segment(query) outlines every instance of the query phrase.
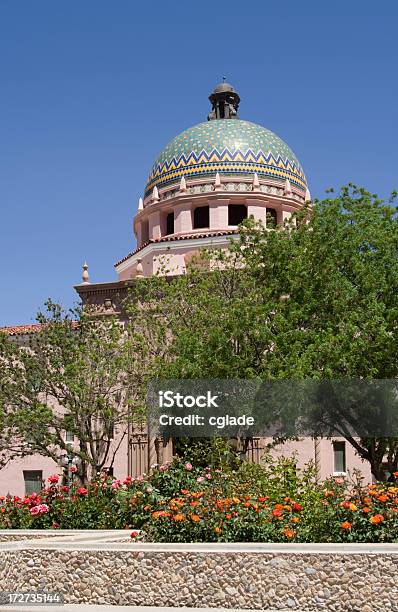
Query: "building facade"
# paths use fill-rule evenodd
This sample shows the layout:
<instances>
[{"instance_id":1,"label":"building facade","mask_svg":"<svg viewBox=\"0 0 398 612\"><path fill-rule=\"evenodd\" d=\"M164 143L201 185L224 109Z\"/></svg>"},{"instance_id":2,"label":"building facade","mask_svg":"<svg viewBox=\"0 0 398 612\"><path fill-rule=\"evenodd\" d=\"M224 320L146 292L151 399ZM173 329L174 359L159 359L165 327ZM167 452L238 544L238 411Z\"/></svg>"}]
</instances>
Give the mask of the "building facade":
<instances>
[{"instance_id":1,"label":"building facade","mask_svg":"<svg viewBox=\"0 0 398 612\"><path fill-rule=\"evenodd\" d=\"M170 275L185 274L193 258L204 248L225 248L238 233L238 226L248 216L260 221L267 227L281 224L310 199L307 180L299 161L287 144L271 131L261 126L239 118L240 96L229 83L223 82L216 87L209 97L212 107L207 119L176 136L163 150L153 164L133 222L136 248L115 264L117 281L91 284L86 264L83 268L82 283L75 287L83 304L93 306L98 312L125 317L122 304L129 287L136 279L166 272ZM344 440L304 440L279 446L273 451L276 456L296 453L300 465L313 459L320 479L346 473L348 469L359 469L367 481L371 480L370 469ZM131 430L118 451L113 469L114 476L138 475L146 471L152 463L171 458L171 445L163 446L161 440L148 440L146 432ZM39 456L34 456L14 461L0 471L0 493L20 494L38 487L38 483L60 469L53 461ZM247 454L249 460L259 461L265 441L255 439ZM8 332L23 343L25 335L35 331L34 326L8 328Z\"/></svg>"}]
</instances>

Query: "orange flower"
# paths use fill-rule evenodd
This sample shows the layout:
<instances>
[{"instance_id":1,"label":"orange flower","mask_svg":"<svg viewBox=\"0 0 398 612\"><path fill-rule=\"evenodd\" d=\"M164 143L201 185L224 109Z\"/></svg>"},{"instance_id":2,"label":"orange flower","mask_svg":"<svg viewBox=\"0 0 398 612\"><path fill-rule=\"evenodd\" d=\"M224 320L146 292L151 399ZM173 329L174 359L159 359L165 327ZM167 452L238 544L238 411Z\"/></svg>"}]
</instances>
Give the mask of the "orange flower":
<instances>
[{"instance_id":1,"label":"orange flower","mask_svg":"<svg viewBox=\"0 0 398 612\"><path fill-rule=\"evenodd\" d=\"M332 497L334 496L334 492L330 490L326 489L324 491L324 496L327 497Z\"/></svg>"},{"instance_id":2,"label":"orange flower","mask_svg":"<svg viewBox=\"0 0 398 612\"><path fill-rule=\"evenodd\" d=\"M285 509L283 510L290 511L292 510L292 507L289 505L286 505L282 507Z\"/></svg>"},{"instance_id":3,"label":"orange flower","mask_svg":"<svg viewBox=\"0 0 398 612\"><path fill-rule=\"evenodd\" d=\"M165 517L170 516L170 512L165 511L163 510L159 511L156 511L152 513L152 518L156 519L160 517Z\"/></svg>"},{"instance_id":4,"label":"orange flower","mask_svg":"<svg viewBox=\"0 0 398 612\"><path fill-rule=\"evenodd\" d=\"M285 526L283 532L285 536L289 538L293 538L296 534L296 532L288 527L289 526Z\"/></svg>"},{"instance_id":5,"label":"orange flower","mask_svg":"<svg viewBox=\"0 0 398 612\"><path fill-rule=\"evenodd\" d=\"M232 500L235 504L239 504L240 503L240 499L236 497L233 497Z\"/></svg>"},{"instance_id":6,"label":"orange flower","mask_svg":"<svg viewBox=\"0 0 398 612\"><path fill-rule=\"evenodd\" d=\"M364 497L364 503L369 504L372 502L371 498L367 497Z\"/></svg>"},{"instance_id":7,"label":"orange flower","mask_svg":"<svg viewBox=\"0 0 398 612\"><path fill-rule=\"evenodd\" d=\"M151 509L151 506L149 505L147 505L143 507L144 511L147 511Z\"/></svg>"},{"instance_id":8,"label":"orange flower","mask_svg":"<svg viewBox=\"0 0 398 612\"><path fill-rule=\"evenodd\" d=\"M191 501L189 505L193 507L200 505L200 502L198 501Z\"/></svg>"},{"instance_id":9,"label":"orange flower","mask_svg":"<svg viewBox=\"0 0 398 612\"><path fill-rule=\"evenodd\" d=\"M196 514L190 514L190 517L193 522L198 522L200 521L200 517Z\"/></svg>"},{"instance_id":10,"label":"orange flower","mask_svg":"<svg viewBox=\"0 0 398 612\"><path fill-rule=\"evenodd\" d=\"M232 514L228 513L225 518L228 520L230 520L232 518Z\"/></svg>"},{"instance_id":11,"label":"orange flower","mask_svg":"<svg viewBox=\"0 0 398 612\"><path fill-rule=\"evenodd\" d=\"M394 508L393 507L392 512L397 513L398 513L398 508Z\"/></svg>"},{"instance_id":12,"label":"orange flower","mask_svg":"<svg viewBox=\"0 0 398 612\"><path fill-rule=\"evenodd\" d=\"M397 478L398 478L398 471L394 472L393 473L394 477Z\"/></svg>"},{"instance_id":13,"label":"orange flower","mask_svg":"<svg viewBox=\"0 0 398 612\"><path fill-rule=\"evenodd\" d=\"M383 502L389 501L388 500L388 496L384 494L383 494L378 497L378 501Z\"/></svg>"},{"instance_id":14,"label":"orange flower","mask_svg":"<svg viewBox=\"0 0 398 612\"><path fill-rule=\"evenodd\" d=\"M357 510L357 506L353 503L349 503L349 508L351 511L355 511Z\"/></svg>"},{"instance_id":15,"label":"orange flower","mask_svg":"<svg viewBox=\"0 0 398 612\"><path fill-rule=\"evenodd\" d=\"M214 532L218 534L218 533L222 532L221 531L220 527L215 527L214 530Z\"/></svg>"},{"instance_id":16,"label":"orange flower","mask_svg":"<svg viewBox=\"0 0 398 612\"><path fill-rule=\"evenodd\" d=\"M249 507L251 506L251 502L249 501L247 501L243 503L244 508L245 507Z\"/></svg>"},{"instance_id":17,"label":"orange flower","mask_svg":"<svg viewBox=\"0 0 398 612\"><path fill-rule=\"evenodd\" d=\"M365 506L363 509L363 510L364 513L368 513L372 511L371 510L369 507Z\"/></svg>"},{"instance_id":18,"label":"orange flower","mask_svg":"<svg viewBox=\"0 0 398 612\"><path fill-rule=\"evenodd\" d=\"M381 514L376 514L370 518L370 522L373 524L377 524L383 521L384 521L384 516Z\"/></svg>"},{"instance_id":19,"label":"orange flower","mask_svg":"<svg viewBox=\"0 0 398 612\"><path fill-rule=\"evenodd\" d=\"M267 496L259 496L258 499L259 502L264 502L268 500L270 498Z\"/></svg>"},{"instance_id":20,"label":"orange flower","mask_svg":"<svg viewBox=\"0 0 398 612\"><path fill-rule=\"evenodd\" d=\"M190 491L186 489L182 489L181 492L183 494L188 494L189 492Z\"/></svg>"},{"instance_id":21,"label":"orange flower","mask_svg":"<svg viewBox=\"0 0 398 612\"><path fill-rule=\"evenodd\" d=\"M273 516L278 517L282 516L282 512L279 508L275 508L272 512Z\"/></svg>"},{"instance_id":22,"label":"orange flower","mask_svg":"<svg viewBox=\"0 0 398 612\"><path fill-rule=\"evenodd\" d=\"M300 518L298 517L292 517L292 522L297 523L301 522L300 521Z\"/></svg>"},{"instance_id":23,"label":"orange flower","mask_svg":"<svg viewBox=\"0 0 398 612\"><path fill-rule=\"evenodd\" d=\"M348 530L349 529L352 527L352 523L348 522L350 521L346 521L341 524L342 529Z\"/></svg>"},{"instance_id":24,"label":"orange flower","mask_svg":"<svg viewBox=\"0 0 398 612\"><path fill-rule=\"evenodd\" d=\"M180 522L185 520L185 516L181 513L178 513L172 517L172 521L173 520L177 522Z\"/></svg>"}]
</instances>

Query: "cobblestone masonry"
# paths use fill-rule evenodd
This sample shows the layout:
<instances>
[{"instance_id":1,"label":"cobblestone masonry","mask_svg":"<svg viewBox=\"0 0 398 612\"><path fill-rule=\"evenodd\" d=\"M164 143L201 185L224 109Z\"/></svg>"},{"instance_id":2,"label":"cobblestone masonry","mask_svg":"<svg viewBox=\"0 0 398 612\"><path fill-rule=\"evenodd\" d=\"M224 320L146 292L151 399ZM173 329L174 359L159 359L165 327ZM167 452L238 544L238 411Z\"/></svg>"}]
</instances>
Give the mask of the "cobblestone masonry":
<instances>
[{"instance_id":1,"label":"cobblestone masonry","mask_svg":"<svg viewBox=\"0 0 398 612\"><path fill-rule=\"evenodd\" d=\"M46 542L29 540L0 544L0 590L47 591L64 593L66 603L79 603L160 606L174 606L265 609L274 610L325 610L358 612L389 611L398 612L398 546L364 546L320 545L317 551L317 545L150 545L127 542L125 533L115 544L115 536L103 537L74 538L64 535Z\"/></svg>"}]
</instances>

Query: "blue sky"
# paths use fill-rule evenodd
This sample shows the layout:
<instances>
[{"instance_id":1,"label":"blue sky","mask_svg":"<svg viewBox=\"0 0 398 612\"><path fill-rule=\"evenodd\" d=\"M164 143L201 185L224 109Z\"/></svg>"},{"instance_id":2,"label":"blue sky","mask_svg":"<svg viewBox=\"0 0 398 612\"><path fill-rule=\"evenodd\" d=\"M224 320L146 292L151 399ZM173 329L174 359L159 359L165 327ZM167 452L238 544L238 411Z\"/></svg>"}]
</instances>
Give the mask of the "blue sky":
<instances>
[{"instance_id":1,"label":"blue sky","mask_svg":"<svg viewBox=\"0 0 398 612\"><path fill-rule=\"evenodd\" d=\"M188 127L205 119L209 110L207 95L224 74L241 94L240 117L265 125L285 140L297 154L308 177L312 194L322 198L325 188L352 181L384 196L398 186L397 123L397 39L398 11L396 2L371 3L363 2L282 2L153 2L87 0L72 2L0 0L0 204L1 208L0 265L1 279L0 326L33 322L38 309L48 296L70 307L77 296L71 287L80 281L82 261L88 260L92 282L116 280L113 264L135 247L131 223L153 159L171 138Z\"/></svg>"}]
</instances>

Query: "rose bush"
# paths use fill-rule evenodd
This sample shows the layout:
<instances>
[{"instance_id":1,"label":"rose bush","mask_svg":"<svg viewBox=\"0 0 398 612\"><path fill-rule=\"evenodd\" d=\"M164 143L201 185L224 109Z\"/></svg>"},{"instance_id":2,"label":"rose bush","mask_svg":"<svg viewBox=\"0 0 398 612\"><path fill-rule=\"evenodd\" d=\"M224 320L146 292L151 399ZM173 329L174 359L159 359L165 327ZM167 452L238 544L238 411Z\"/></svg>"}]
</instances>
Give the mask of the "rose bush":
<instances>
[{"instance_id":1,"label":"rose bush","mask_svg":"<svg viewBox=\"0 0 398 612\"><path fill-rule=\"evenodd\" d=\"M151 474L134 478L129 476L123 481L104 476L92 481L86 487L61 485L57 476L50 476L48 485L38 494L34 493L25 497L12 496L0 497L0 528L62 529L133 529L132 540L167 542L241 542L246 541L271 542L398 542L398 472L393 483L381 483L364 486L358 480L354 482L339 478L316 483L312 466L298 471L293 458L274 461L269 457L263 466L243 463L233 468L204 466L185 459L176 459L170 464L152 466Z\"/></svg>"}]
</instances>

